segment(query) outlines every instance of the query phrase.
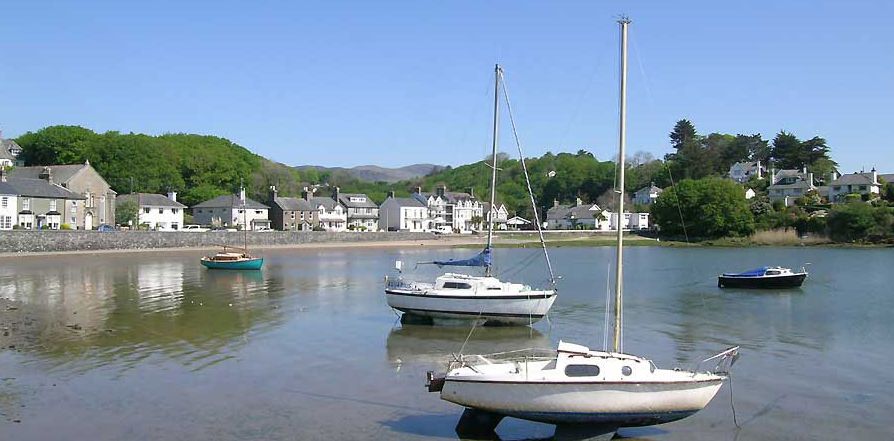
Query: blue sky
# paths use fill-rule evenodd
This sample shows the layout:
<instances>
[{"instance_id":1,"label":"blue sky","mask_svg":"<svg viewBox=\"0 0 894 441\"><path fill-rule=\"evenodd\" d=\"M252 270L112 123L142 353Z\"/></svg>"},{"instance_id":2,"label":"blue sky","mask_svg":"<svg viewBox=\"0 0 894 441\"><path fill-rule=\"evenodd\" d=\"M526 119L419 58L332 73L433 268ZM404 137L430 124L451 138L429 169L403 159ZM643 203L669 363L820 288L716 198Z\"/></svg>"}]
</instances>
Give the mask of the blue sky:
<instances>
[{"instance_id":1,"label":"blue sky","mask_svg":"<svg viewBox=\"0 0 894 441\"><path fill-rule=\"evenodd\" d=\"M77 124L96 130L151 133L186 132L221 135L271 159L290 164L397 166L425 162L457 165L481 159L489 150L493 64L503 64L526 155L586 149L607 160L615 155L617 116L617 18L620 13L631 15L629 149L647 151L659 157L670 151L667 135L678 118L693 120L699 132L760 133L767 139L783 128L802 138L825 136L843 172L874 167L894 174L894 7L890 2L774 1L729 2L605 1L336 2L131 2L86 0L78 2L6 2L0 14L0 128L8 138L52 124ZM503 149L513 151L510 131L501 132Z\"/></svg>"}]
</instances>

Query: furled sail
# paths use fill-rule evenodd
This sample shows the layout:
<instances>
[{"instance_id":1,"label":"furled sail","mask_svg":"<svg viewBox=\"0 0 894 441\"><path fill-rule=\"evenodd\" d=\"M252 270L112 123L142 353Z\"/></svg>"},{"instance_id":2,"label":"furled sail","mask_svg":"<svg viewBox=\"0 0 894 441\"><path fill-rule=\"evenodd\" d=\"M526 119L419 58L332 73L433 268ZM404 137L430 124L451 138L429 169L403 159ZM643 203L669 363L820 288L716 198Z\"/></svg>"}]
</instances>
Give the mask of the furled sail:
<instances>
[{"instance_id":1,"label":"furled sail","mask_svg":"<svg viewBox=\"0 0 894 441\"><path fill-rule=\"evenodd\" d=\"M486 248L475 256L469 259L440 261L424 262L419 263L429 263L441 266L457 266L488 267L492 264L491 248Z\"/></svg>"}]
</instances>

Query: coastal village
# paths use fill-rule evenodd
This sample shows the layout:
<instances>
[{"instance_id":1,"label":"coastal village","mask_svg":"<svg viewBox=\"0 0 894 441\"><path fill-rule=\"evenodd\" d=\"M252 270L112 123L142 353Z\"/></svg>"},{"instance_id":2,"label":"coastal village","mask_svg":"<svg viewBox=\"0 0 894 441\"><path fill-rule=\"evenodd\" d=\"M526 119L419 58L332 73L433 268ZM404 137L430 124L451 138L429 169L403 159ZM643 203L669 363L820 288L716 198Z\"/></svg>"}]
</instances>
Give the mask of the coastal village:
<instances>
[{"instance_id":1,"label":"coastal village","mask_svg":"<svg viewBox=\"0 0 894 441\"><path fill-rule=\"evenodd\" d=\"M306 186L298 196L281 196L276 186L270 186L267 198L259 201L248 197L244 187L231 194L213 198L188 207L177 200L177 191L160 194L138 193L118 194L89 163L27 166L17 159L22 150L14 140L1 139L0 147L0 230L110 230L119 228L177 232L200 232L221 229L259 231L387 231L432 232L440 234L467 234L480 231L492 215L495 230L533 230L532 221L509 212L505 204L496 203L494 207L476 197L474 189L453 191L442 184L428 192L417 186L409 197L396 197L392 191L380 205L365 194L346 193L325 184ZM806 168L777 170L756 162L736 162L729 168L728 179L743 185L743 198L750 199L756 196L755 189L745 186L750 182L764 180L769 201L788 207L813 194L820 201L838 205L852 198L872 199L879 197L883 183L894 181L894 174L881 174L874 170L840 175L835 172L820 178ZM631 194L632 201L639 211L624 211L623 221L607 207L579 198L572 204L561 204L557 200L542 209L542 227L547 230L577 230L616 231L620 223L625 230L647 230L654 228L647 208L662 195L663 189L652 184ZM116 212L123 204L135 205L138 221L126 224L116 223Z\"/></svg>"}]
</instances>

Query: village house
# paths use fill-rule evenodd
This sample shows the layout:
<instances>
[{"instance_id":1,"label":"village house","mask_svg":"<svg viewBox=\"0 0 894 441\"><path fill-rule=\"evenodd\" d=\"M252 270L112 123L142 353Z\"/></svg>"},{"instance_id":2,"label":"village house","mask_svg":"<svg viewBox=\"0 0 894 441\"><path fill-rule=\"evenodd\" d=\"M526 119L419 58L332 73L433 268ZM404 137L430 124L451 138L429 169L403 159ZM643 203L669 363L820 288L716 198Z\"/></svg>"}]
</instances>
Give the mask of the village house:
<instances>
[{"instance_id":1,"label":"village house","mask_svg":"<svg viewBox=\"0 0 894 441\"><path fill-rule=\"evenodd\" d=\"M758 179L763 179L763 174L766 173L766 168L761 165L760 161L755 161L753 162L737 162L731 165L728 174L731 179L739 183L744 183L751 179L751 177L755 177Z\"/></svg>"},{"instance_id":2,"label":"village house","mask_svg":"<svg viewBox=\"0 0 894 441\"><path fill-rule=\"evenodd\" d=\"M508 211L504 204L497 202L493 217L494 230L507 230L508 228L507 221L508 223ZM483 218L483 224L482 228L486 228L487 223L491 218L490 202L485 202L481 204L484 215Z\"/></svg>"},{"instance_id":3,"label":"village house","mask_svg":"<svg viewBox=\"0 0 894 441\"><path fill-rule=\"evenodd\" d=\"M521 230L528 229L532 223L532 222L528 220L516 215L509 219L508 219L506 223L509 230Z\"/></svg>"},{"instance_id":4,"label":"village house","mask_svg":"<svg viewBox=\"0 0 894 441\"><path fill-rule=\"evenodd\" d=\"M135 204L137 208L137 223L131 227L147 225L150 230L161 231L179 231L184 224L184 210L188 207L177 201L177 192L169 192L167 196L161 194L143 193L134 193L116 196L117 210L121 209L122 204L130 202Z\"/></svg>"},{"instance_id":5,"label":"village house","mask_svg":"<svg viewBox=\"0 0 894 441\"><path fill-rule=\"evenodd\" d=\"M347 230L356 231L374 231L378 230L379 207L364 194L356 194L340 193L339 188L335 187L334 197L346 211Z\"/></svg>"},{"instance_id":6,"label":"village house","mask_svg":"<svg viewBox=\"0 0 894 441\"><path fill-rule=\"evenodd\" d=\"M214 226L254 230L270 229L271 222L268 217L269 207L265 205L246 197L244 186L239 194L223 195L203 202L193 206L192 209L194 222L201 225L210 225Z\"/></svg>"},{"instance_id":7,"label":"village house","mask_svg":"<svg viewBox=\"0 0 894 441\"><path fill-rule=\"evenodd\" d=\"M74 210L74 205L62 222L78 229L93 229L103 224L113 224L115 220L115 202L117 194L96 170L90 164L88 160L83 164L17 167L10 171L9 178L41 179L51 184L57 184L81 196L84 203L80 210Z\"/></svg>"},{"instance_id":8,"label":"village house","mask_svg":"<svg viewBox=\"0 0 894 441\"><path fill-rule=\"evenodd\" d=\"M66 219L72 219L83 205L84 201L83 197L59 185L41 179L19 178L8 177L5 170L0 169L0 214L0 229L8 229L17 228L29 230L46 229L62 229ZM10 221L6 216L14 216Z\"/></svg>"},{"instance_id":9,"label":"village house","mask_svg":"<svg viewBox=\"0 0 894 441\"><path fill-rule=\"evenodd\" d=\"M463 234L472 232L480 227L478 220L483 220L483 208L481 203L475 198L473 188L467 192L449 192L444 185L438 187L434 193L423 193L418 186L412 197L429 207L431 218L431 228L440 231L448 230Z\"/></svg>"},{"instance_id":10,"label":"village house","mask_svg":"<svg viewBox=\"0 0 894 441\"><path fill-rule=\"evenodd\" d=\"M24 164L17 158L21 152L21 147L13 140L3 139L0 133L0 167L5 167L20 166Z\"/></svg>"},{"instance_id":11,"label":"village house","mask_svg":"<svg viewBox=\"0 0 894 441\"><path fill-rule=\"evenodd\" d=\"M0 168L0 174L2 174L2 178L0 178L0 230L12 230L17 221L17 192L14 187L5 180L5 171Z\"/></svg>"},{"instance_id":12,"label":"village house","mask_svg":"<svg viewBox=\"0 0 894 441\"><path fill-rule=\"evenodd\" d=\"M306 189L302 193L302 197L317 211L318 224L313 225L327 231L347 231L347 210L332 197L319 197L313 196L313 192Z\"/></svg>"},{"instance_id":13,"label":"village house","mask_svg":"<svg viewBox=\"0 0 894 441\"><path fill-rule=\"evenodd\" d=\"M771 202L782 201L785 206L793 206L796 200L806 195L808 192L817 190L814 181L813 173L808 173L806 167L801 171L794 169L787 169L779 170L771 169L770 174L770 184L767 190Z\"/></svg>"},{"instance_id":14,"label":"village house","mask_svg":"<svg viewBox=\"0 0 894 441\"><path fill-rule=\"evenodd\" d=\"M650 185L639 190L634 193L633 202L637 204L646 205L653 204L664 190L654 185L654 183L650 183Z\"/></svg>"},{"instance_id":15,"label":"village house","mask_svg":"<svg viewBox=\"0 0 894 441\"><path fill-rule=\"evenodd\" d=\"M560 205L555 199L552 207L547 210L546 223L546 228L554 230L583 229L592 229L606 231L611 230L611 213L595 204L588 204L577 198L575 204L571 206L565 205Z\"/></svg>"},{"instance_id":16,"label":"village house","mask_svg":"<svg viewBox=\"0 0 894 441\"><path fill-rule=\"evenodd\" d=\"M394 192L389 192L388 197L379 207L379 229L383 231L398 231L421 232L431 231L431 219L428 207L421 201L415 197L407 198L398 198L394 197Z\"/></svg>"},{"instance_id":17,"label":"village house","mask_svg":"<svg viewBox=\"0 0 894 441\"><path fill-rule=\"evenodd\" d=\"M880 194L881 190L881 185L878 174L874 168L869 173L861 173L845 174L828 183L829 192L828 199L830 203L840 203L845 201L845 197L850 194L868 195L867 197L871 198Z\"/></svg>"},{"instance_id":18,"label":"village house","mask_svg":"<svg viewBox=\"0 0 894 441\"><path fill-rule=\"evenodd\" d=\"M644 230L649 229L649 221L650 213L635 213L625 212L624 217L623 230ZM609 213L610 221L609 229L617 232L618 224L618 213Z\"/></svg>"},{"instance_id":19,"label":"village house","mask_svg":"<svg viewBox=\"0 0 894 441\"><path fill-rule=\"evenodd\" d=\"M270 186L270 197L268 202L270 207L269 214L273 229L284 231L311 231L315 225L319 225L318 213L317 209L310 204L305 198L293 197L280 197L275 186Z\"/></svg>"}]
</instances>

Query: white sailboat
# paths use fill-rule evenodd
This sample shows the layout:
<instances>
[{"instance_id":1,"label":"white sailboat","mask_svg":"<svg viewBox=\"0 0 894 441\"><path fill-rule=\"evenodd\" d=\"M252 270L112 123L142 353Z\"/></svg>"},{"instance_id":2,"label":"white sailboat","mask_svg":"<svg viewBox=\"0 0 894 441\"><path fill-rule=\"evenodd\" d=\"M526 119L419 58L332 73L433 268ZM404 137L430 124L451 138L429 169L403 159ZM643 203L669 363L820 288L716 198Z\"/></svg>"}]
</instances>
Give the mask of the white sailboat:
<instances>
[{"instance_id":1,"label":"white sailboat","mask_svg":"<svg viewBox=\"0 0 894 441\"><path fill-rule=\"evenodd\" d=\"M437 277L433 283L417 282L406 280L401 273L401 262L396 263L397 276L385 278L385 291L387 302L390 307L407 315L429 319L451 319L472 320L489 325L527 325L538 321L546 315L556 299L555 280L541 232L540 237L553 288L549 289L535 289L528 285L502 281L492 274L492 252L494 231L493 212L495 201L499 115L499 96L502 72L498 64L495 69L495 82L492 161L489 165L492 169L490 195L491 214L487 217L488 230L486 247L479 254L469 259L425 262L442 266L484 267L484 276L449 272ZM532 207L535 199L531 195Z\"/></svg>"},{"instance_id":2,"label":"white sailboat","mask_svg":"<svg viewBox=\"0 0 894 441\"><path fill-rule=\"evenodd\" d=\"M538 354L530 351L487 355L460 356L452 363L446 374L436 375L430 372L428 376L428 390L440 392L440 398L468 408L459 423L478 422L489 426L483 430L493 430L504 415L528 420L557 424L557 430L571 427L578 429L596 426L613 433L617 428L665 423L692 415L706 406L719 390L737 356L738 347L734 347L703 361L717 363L712 371L690 371L674 369L660 369L649 359L624 353L621 345L623 268L623 235L620 227L617 239L617 257L613 346L612 350L596 351L583 346L559 341L557 350ZM619 21L621 28L621 62L619 150L619 188L624 188L624 160L626 137L626 105L627 31L629 20L625 18ZM623 212L623 198L619 198L619 212Z\"/></svg>"}]
</instances>

